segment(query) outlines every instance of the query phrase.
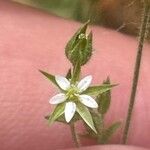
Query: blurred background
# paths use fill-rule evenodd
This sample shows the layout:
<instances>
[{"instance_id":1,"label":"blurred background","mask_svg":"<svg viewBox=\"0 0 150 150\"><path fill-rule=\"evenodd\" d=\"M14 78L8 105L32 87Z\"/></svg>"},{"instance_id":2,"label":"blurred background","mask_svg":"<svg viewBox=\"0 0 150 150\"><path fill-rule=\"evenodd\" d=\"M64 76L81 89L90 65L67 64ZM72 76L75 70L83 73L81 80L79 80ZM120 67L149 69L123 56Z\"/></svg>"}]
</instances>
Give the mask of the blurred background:
<instances>
[{"instance_id":1,"label":"blurred background","mask_svg":"<svg viewBox=\"0 0 150 150\"><path fill-rule=\"evenodd\" d=\"M143 4L141 0L13 0L13 1L32 6L43 10L58 16L70 19L76 20L82 22L86 22L89 18L93 24L99 25L107 27L112 28L118 31L133 35L138 35L140 24L141 19L141 15L143 8Z\"/></svg>"}]
</instances>

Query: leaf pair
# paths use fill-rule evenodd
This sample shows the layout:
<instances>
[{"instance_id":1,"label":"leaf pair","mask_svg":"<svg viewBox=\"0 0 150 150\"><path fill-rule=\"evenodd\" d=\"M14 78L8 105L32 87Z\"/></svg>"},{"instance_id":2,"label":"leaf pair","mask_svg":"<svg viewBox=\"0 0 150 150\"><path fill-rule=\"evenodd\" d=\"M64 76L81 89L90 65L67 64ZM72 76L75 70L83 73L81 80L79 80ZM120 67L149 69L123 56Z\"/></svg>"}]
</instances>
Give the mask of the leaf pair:
<instances>
[{"instance_id":1,"label":"leaf pair","mask_svg":"<svg viewBox=\"0 0 150 150\"><path fill-rule=\"evenodd\" d=\"M104 121L104 117L108 110L110 106L111 98L111 88L116 85L111 85L110 80L108 77L107 80L103 82L103 85L101 86L97 86L96 88L92 87L85 92L89 92L91 94L97 94L99 90L99 93L96 99L97 102L99 106L97 111L90 110L94 123L94 126L98 132L96 135L85 123L85 126L87 130L88 134L85 135L85 137L90 137L95 138L98 142L100 144L104 144L108 143L108 142L111 137L116 131L120 126L122 124L119 122L117 122L111 125L110 127L106 128L105 127Z\"/></svg>"}]
</instances>

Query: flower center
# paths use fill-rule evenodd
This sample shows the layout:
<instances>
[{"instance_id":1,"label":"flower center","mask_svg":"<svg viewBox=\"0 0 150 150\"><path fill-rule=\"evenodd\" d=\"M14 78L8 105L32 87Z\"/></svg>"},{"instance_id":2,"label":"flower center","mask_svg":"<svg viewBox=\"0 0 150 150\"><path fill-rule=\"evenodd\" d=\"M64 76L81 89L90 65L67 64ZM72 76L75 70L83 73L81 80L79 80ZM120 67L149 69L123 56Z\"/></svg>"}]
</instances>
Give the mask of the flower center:
<instances>
[{"instance_id":1,"label":"flower center","mask_svg":"<svg viewBox=\"0 0 150 150\"><path fill-rule=\"evenodd\" d=\"M68 99L72 99L72 100L77 97L78 93L79 95L79 90L78 89L75 85L71 85L69 89L67 90L66 97L67 95Z\"/></svg>"}]
</instances>

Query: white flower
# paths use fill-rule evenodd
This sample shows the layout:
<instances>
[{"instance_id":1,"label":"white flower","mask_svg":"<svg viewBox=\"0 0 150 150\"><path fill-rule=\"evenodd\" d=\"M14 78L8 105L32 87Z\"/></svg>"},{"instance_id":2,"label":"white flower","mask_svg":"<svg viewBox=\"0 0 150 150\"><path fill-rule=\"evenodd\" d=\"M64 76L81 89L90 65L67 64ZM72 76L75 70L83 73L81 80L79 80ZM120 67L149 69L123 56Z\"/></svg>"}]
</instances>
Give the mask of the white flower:
<instances>
[{"instance_id":1,"label":"white flower","mask_svg":"<svg viewBox=\"0 0 150 150\"><path fill-rule=\"evenodd\" d=\"M58 75L54 77L57 83L62 90L64 90L64 93L60 93L52 97L49 102L51 104L59 104L66 101L65 106L65 116L66 122L70 122L70 121L73 117L75 113L77 105L76 106L76 102L80 102L86 106L92 108L97 108L98 106L98 105L95 100L91 97L87 95L81 93L84 91L88 88L91 83L92 79L92 77L91 75L87 76L80 81L80 82L75 84L71 84L69 80L66 78Z\"/></svg>"}]
</instances>

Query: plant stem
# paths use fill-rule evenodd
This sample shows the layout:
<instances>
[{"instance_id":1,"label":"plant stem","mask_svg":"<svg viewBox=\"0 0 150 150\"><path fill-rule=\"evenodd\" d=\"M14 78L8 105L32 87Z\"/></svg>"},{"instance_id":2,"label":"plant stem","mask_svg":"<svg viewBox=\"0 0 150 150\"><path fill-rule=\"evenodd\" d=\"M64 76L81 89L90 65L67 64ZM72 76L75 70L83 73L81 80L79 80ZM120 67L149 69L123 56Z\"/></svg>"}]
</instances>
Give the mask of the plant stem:
<instances>
[{"instance_id":1,"label":"plant stem","mask_svg":"<svg viewBox=\"0 0 150 150\"><path fill-rule=\"evenodd\" d=\"M70 126L71 131L72 135L72 138L74 142L75 146L79 148L81 146L80 143L77 133L76 134L74 123L71 123Z\"/></svg>"},{"instance_id":2,"label":"plant stem","mask_svg":"<svg viewBox=\"0 0 150 150\"><path fill-rule=\"evenodd\" d=\"M75 65L74 67L73 65L73 72L71 80L71 83L73 84L77 83L75 82L78 81L80 77L81 70L81 66L79 60Z\"/></svg>"},{"instance_id":3,"label":"plant stem","mask_svg":"<svg viewBox=\"0 0 150 150\"><path fill-rule=\"evenodd\" d=\"M99 126L99 130L98 135L99 133L98 142L100 144L105 144L105 142L103 138L104 134L103 136L104 132L103 134L104 130L104 118L103 114L100 113L99 116L99 121L100 119Z\"/></svg>"},{"instance_id":4,"label":"plant stem","mask_svg":"<svg viewBox=\"0 0 150 150\"><path fill-rule=\"evenodd\" d=\"M124 130L123 134L123 138L122 140L123 144L126 144L127 143L128 133L130 125L133 109L135 101L136 93L137 89L138 81L140 70L141 61L143 48L145 39L146 39L146 35L147 33L150 16L150 6L145 4L144 7L144 14L142 18L142 22L140 30L139 39L139 43L137 53L135 66L133 80L131 93L129 107L128 106L128 111L126 121Z\"/></svg>"}]
</instances>

